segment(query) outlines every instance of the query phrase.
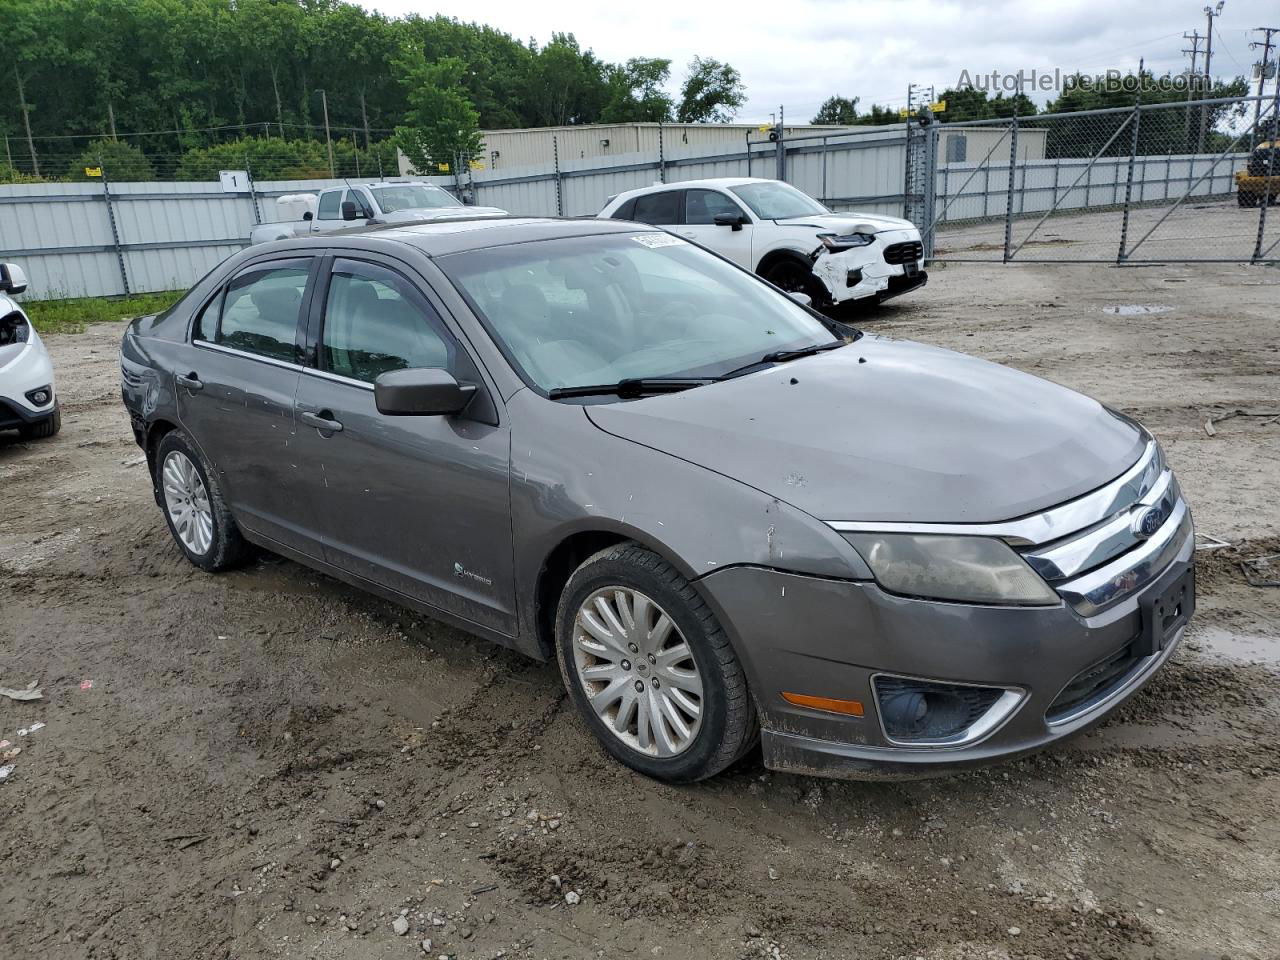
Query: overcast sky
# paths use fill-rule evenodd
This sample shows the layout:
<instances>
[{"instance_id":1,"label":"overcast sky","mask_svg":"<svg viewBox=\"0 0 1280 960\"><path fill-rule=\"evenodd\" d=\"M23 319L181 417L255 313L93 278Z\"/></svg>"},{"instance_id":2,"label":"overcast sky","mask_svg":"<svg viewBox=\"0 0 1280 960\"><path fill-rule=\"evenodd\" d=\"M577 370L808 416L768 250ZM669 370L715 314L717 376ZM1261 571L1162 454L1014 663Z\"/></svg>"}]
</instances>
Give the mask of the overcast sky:
<instances>
[{"instance_id":1,"label":"overcast sky","mask_svg":"<svg viewBox=\"0 0 1280 960\"><path fill-rule=\"evenodd\" d=\"M763 121L783 103L788 121L807 122L824 99L833 93L860 97L863 110L872 102L902 107L909 83L932 84L939 90L955 84L964 69L972 74L1026 70L1100 73L1108 68L1133 69L1141 56L1156 73L1185 69L1183 32L1205 31L1204 3L1185 0L1021 0L1017 2L944 2L940 0L788 0L770 3L693 0L680 3L633 0L487 0L481 3L458 0L362 0L364 6L392 15L437 13L487 24L521 38L545 43L553 32L574 32L580 44L610 63L639 55L673 60L673 93L683 78L686 64L696 54L728 61L742 73L749 99L738 120ZM1280 5L1273 0L1226 0L1223 15L1215 20L1213 76L1243 75L1261 52L1248 49L1251 27L1280 25ZM1033 97L1041 104L1052 95L1040 92Z\"/></svg>"}]
</instances>

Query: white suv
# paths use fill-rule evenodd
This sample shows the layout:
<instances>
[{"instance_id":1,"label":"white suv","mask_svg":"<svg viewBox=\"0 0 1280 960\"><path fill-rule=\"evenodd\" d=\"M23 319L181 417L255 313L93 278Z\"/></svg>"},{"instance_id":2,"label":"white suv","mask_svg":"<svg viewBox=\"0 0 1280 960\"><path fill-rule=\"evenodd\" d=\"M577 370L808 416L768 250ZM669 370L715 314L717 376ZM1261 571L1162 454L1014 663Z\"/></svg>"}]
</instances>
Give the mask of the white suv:
<instances>
[{"instance_id":1,"label":"white suv","mask_svg":"<svg viewBox=\"0 0 1280 960\"><path fill-rule=\"evenodd\" d=\"M854 212L833 213L817 201L785 182L756 178L718 178L662 184L626 192L611 198L597 217L636 221L661 227L700 244L758 274L786 291L807 293L816 307L872 298L881 301L923 285L928 279L923 267L923 249L918 229L907 220Z\"/></svg>"},{"instance_id":2,"label":"white suv","mask_svg":"<svg viewBox=\"0 0 1280 960\"><path fill-rule=\"evenodd\" d=\"M20 267L11 263L0 263L0 430L18 429L24 439L50 437L59 431L61 422L58 400L55 394L52 364L40 339L25 313L11 295L22 293L27 287L27 279Z\"/></svg>"}]
</instances>

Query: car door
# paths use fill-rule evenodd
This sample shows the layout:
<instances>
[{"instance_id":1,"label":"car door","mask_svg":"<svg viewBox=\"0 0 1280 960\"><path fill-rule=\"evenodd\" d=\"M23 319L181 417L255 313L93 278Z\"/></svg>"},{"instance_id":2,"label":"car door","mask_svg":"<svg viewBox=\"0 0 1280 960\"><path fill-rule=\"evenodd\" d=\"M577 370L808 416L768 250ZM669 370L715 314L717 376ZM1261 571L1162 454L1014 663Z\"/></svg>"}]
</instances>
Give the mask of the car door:
<instances>
[{"instance_id":1,"label":"car door","mask_svg":"<svg viewBox=\"0 0 1280 960\"><path fill-rule=\"evenodd\" d=\"M683 224L677 229L681 235L706 247L748 269L752 269L751 247L754 228L751 219L737 202L721 191L706 189L689 189L684 192L683 205ZM740 218L738 227L716 225L715 218L720 215Z\"/></svg>"},{"instance_id":2,"label":"car door","mask_svg":"<svg viewBox=\"0 0 1280 960\"><path fill-rule=\"evenodd\" d=\"M413 367L439 367L488 391L479 368L443 319L420 277L397 261L368 254L369 259L337 257L328 269L326 289L312 307L313 364L302 375L296 406L300 431L298 448L310 496L317 501L328 561L341 569L510 636L516 632L509 484L509 433L507 425L467 416L385 416L375 408L374 382L382 372ZM490 392L467 410L493 406Z\"/></svg>"},{"instance_id":3,"label":"car door","mask_svg":"<svg viewBox=\"0 0 1280 960\"><path fill-rule=\"evenodd\" d=\"M319 198L316 215L312 222L312 232L330 232L352 225L341 219L341 201L344 192L343 188L334 188L322 192Z\"/></svg>"},{"instance_id":4,"label":"car door","mask_svg":"<svg viewBox=\"0 0 1280 960\"><path fill-rule=\"evenodd\" d=\"M301 372L300 348L305 332L300 328L318 267L318 257L284 257L250 263L233 275L201 309L193 326L188 368L177 371L175 389L179 420L217 472L237 522L254 533L312 556L321 553L313 538L312 515L294 490L297 469L291 447L295 437L294 400Z\"/></svg>"}]
</instances>

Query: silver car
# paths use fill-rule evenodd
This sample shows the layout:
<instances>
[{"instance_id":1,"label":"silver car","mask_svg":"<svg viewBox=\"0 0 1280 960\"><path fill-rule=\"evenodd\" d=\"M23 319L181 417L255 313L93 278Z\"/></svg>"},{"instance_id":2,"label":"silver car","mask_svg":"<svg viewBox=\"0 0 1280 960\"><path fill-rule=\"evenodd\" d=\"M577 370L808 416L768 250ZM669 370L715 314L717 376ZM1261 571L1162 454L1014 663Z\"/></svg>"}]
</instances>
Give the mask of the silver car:
<instances>
[{"instance_id":1,"label":"silver car","mask_svg":"<svg viewBox=\"0 0 1280 960\"><path fill-rule=\"evenodd\" d=\"M752 274L676 236L613 220L490 219L396 226L254 246L221 264L166 313L134 322L122 341L123 397L175 541L195 565L214 572L241 562L254 544L558 666L584 723L615 758L652 777L685 782L716 774L760 743L769 767L835 776L917 775L991 761L1045 747L1099 720L1147 681L1175 650L1194 605L1192 518L1158 445L1140 425L1082 395L1009 368L930 346L866 335L826 320Z\"/></svg>"}]
</instances>

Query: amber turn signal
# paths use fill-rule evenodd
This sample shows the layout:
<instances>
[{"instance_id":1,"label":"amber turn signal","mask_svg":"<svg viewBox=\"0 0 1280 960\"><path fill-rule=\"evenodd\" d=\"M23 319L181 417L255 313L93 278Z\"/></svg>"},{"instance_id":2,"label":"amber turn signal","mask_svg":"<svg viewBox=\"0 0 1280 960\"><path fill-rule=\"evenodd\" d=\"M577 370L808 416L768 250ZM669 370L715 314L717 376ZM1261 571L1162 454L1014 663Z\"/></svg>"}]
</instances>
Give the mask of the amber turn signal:
<instances>
[{"instance_id":1,"label":"amber turn signal","mask_svg":"<svg viewBox=\"0 0 1280 960\"><path fill-rule=\"evenodd\" d=\"M805 695L787 692L782 692L783 699L792 704L822 711L857 717L862 717L864 713L863 703L855 700L848 700L826 697Z\"/></svg>"}]
</instances>

